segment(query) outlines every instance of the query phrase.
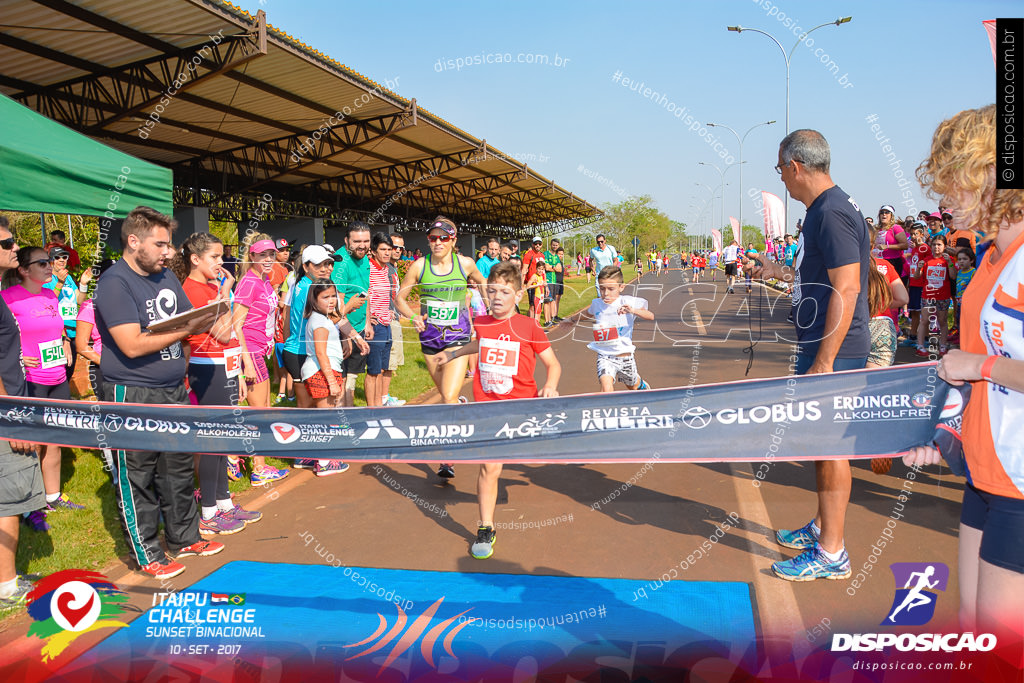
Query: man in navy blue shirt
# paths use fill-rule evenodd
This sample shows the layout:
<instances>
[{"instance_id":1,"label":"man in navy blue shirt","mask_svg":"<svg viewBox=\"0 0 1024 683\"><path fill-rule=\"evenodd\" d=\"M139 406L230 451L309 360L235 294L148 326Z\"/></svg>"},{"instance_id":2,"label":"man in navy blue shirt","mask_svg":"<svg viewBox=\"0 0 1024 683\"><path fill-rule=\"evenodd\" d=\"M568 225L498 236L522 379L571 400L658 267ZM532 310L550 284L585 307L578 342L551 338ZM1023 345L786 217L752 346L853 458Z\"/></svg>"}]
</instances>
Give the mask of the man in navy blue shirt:
<instances>
[{"instance_id":1,"label":"man in navy blue shirt","mask_svg":"<svg viewBox=\"0 0 1024 683\"><path fill-rule=\"evenodd\" d=\"M791 196L808 207L792 268L765 262L752 268L755 277L779 279L793 284L794 316L799 347L796 374L816 374L864 368L870 348L867 299L870 247L866 223L855 201L835 184L830 177L830 150L827 142L819 132L802 128L789 134L781 143L776 167ZM775 575L790 581L806 581L818 578L843 579L851 576L850 561L843 542L845 517L851 490L851 472L848 460L817 461L818 512L813 520L800 529L776 531L779 544L804 551L794 559L772 564Z\"/></svg>"}]
</instances>

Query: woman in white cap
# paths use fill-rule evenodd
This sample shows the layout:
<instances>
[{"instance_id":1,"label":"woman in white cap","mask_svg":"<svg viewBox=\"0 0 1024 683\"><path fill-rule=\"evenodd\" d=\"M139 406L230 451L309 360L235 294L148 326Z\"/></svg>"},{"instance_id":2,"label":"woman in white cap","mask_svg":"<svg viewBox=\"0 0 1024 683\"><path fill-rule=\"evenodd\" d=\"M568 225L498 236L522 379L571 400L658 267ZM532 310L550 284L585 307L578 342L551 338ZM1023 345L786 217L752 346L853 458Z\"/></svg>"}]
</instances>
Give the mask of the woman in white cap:
<instances>
[{"instance_id":1,"label":"woman in white cap","mask_svg":"<svg viewBox=\"0 0 1024 683\"><path fill-rule=\"evenodd\" d=\"M902 253L909 247L908 236L902 225L896 222L894 206L884 205L879 209L878 239L878 246L881 250L881 257L890 263L901 277L904 277L905 269L905 262Z\"/></svg>"},{"instance_id":2,"label":"woman in white cap","mask_svg":"<svg viewBox=\"0 0 1024 683\"><path fill-rule=\"evenodd\" d=\"M466 303L468 282L479 286L482 295L486 282L471 258L453 253L457 231L454 222L440 215L429 227L427 237L430 253L427 257L416 261L409 267L395 302L401 315L409 317L418 332L427 368L445 403L452 404L460 402L460 391L466 376L468 358L462 357L441 365L439 353L464 346L471 341L472 331L471 317ZM418 286L420 311L417 315L409 305L408 298L415 286ZM450 464L442 464L437 474L447 479L455 475Z\"/></svg>"}]
</instances>

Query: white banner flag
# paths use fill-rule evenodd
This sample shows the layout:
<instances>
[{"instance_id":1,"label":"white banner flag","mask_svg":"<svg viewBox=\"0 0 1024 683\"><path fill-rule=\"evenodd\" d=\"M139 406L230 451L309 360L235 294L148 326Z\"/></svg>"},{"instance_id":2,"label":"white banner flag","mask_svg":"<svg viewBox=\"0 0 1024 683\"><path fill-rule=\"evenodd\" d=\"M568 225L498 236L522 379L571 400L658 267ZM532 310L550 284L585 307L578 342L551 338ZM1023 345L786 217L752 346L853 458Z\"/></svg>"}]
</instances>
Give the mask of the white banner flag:
<instances>
[{"instance_id":1,"label":"white banner flag","mask_svg":"<svg viewBox=\"0 0 1024 683\"><path fill-rule=\"evenodd\" d=\"M770 241L776 237L782 238L785 232L786 221L784 204L778 196L762 190L762 196L764 223L764 229L766 241Z\"/></svg>"},{"instance_id":2,"label":"white banner flag","mask_svg":"<svg viewBox=\"0 0 1024 683\"><path fill-rule=\"evenodd\" d=\"M742 246L742 241L743 241L740 223L735 217L730 216L730 220L732 227L733 233L733 237L737 242L738 244Z\"/></svg>"}]
</instances>

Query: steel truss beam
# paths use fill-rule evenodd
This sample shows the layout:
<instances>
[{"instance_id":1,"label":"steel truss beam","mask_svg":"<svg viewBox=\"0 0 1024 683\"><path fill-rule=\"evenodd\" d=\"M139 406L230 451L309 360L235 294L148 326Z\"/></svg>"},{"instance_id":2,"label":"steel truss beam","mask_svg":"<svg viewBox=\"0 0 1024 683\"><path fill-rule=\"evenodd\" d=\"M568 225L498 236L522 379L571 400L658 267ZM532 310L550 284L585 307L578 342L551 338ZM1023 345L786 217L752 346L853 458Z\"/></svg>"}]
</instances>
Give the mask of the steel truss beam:
<instances>
[{"instance_id":1,"label":"steel truss beam","mask_svg":"<svg viewBox=\"0 0 1024 683\"><path fill-rule=\"evenodd\" d=\"M218 37L216 43L210 40L202 44L174 50L132 63L115 67L108 67L83 60L74 60L73 66L90 72L85 76L46 86L27 89L12 96L18 101L49 117L90 135L103 135L106 127L124 119L164 105L172 97L205 100L186 96L186 91L266 53L266 29L265 16L261 11L252 30L246 34ZM0 43L20 50L65 63L72 59L65 54L10 36L0 36ZM195 128L188 123L177 122L180 127ZM217 131L202 131L219 137Z\"/></svg>"}]
</instances>

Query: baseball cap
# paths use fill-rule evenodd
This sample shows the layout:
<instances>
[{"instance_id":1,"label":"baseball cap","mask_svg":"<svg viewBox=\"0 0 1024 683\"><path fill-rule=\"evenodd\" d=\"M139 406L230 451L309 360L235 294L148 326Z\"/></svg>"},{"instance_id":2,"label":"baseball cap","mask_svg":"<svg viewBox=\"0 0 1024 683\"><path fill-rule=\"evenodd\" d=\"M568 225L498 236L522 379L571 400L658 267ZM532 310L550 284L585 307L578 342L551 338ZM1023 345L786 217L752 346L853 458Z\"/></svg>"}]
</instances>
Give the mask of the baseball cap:
<instances>
[{"instance_id":1,"label":"baseball cap","mask_svg":"<svg viewBox=\"0 0 1024 683\"><path fill-rule=\"evenodd\" d=\"M886 211L894 215L895 217L895 211L893 206L891 205L884 205L879 209L879 213Z\"/></svg>"},{"instance_id":2,"label":"baseball cap","mask_svg":"<svg viewBox=\"0 0 1024 683\"><path fill-rule=\"evenodd\" d=\"M537 235L538 236L534 236L532 242L536 243L537 242L543 242L543 240L541 236Z\"/></svg>"},{"instance_id":3,"label":"baseball cap","mask_svg":"<svg viewBox=\"0 0 1024 683\"><path fill-rule=\"evenodd\" d=\"M925 222L918 220L913 223L912 227L917 228L926 228L927 226Z\"/></svg>"},{"instance_id":4,"label":"baseball cap","mask_svg":"<svg viewBox=\"0 0 1024 683\"><path fill-rule=\"evenodd\" d=\"M60 247L52 247L48 253L51 260L68 257L70 256L70 253L66 250Z\"/></svg>"},{"instance_id":5,"label":"baseball cap","mask_svg":"<svg viewBox=\"0 0 1024 683\"><path fill-rule=\"evenodd\" d=\"M310 263L319 264L329 260L334 260L332 254L326 249L324 245L318 245L314 244L306 247L302 253L302 263Z\"/></svg>"},{"instance_id":6,"label":"baseball cap","mask_svg":"<svg viewBox=\"0 0 1024 683\"><path fill-rule=\"evenodd\" d=\"M953 217L953 216L952 212L948 210L945 210L941 212L941 216L947 216Z\"/></svg>"},{"instance_id":7,"label":"baseball cap","mask_svg":"<svg viewBox=\"0 0 1024 683\"><path fill-rule=\"evenodd\" d=\"M937 211L930 214L929 213L928 219L933 219L940 220L941 222L941 217L940 213Z\"/></svg>"},{"instance_id":8,"label":"baseball cap","mask_svg":"<svg viewBox=\"0 0 1024 683\"><path fill-rule=\"evenodd\" d=\"M275 245L278 251L286 249L290 247L288 240L284 238L276 240Z\"/></svg>"},{"instance_id":9,"label":"baseball cap","mask_svg":"<svg viewBox=\"0 0 1024 683\"><path fill-rule=\"evenodd\" d=\"M451 237L455 237L456 233L456 227L452 221L442 216L437 216L428 228L428 232L434 229L440 229L446 232Z\"/></svg>"}]
</instances>

